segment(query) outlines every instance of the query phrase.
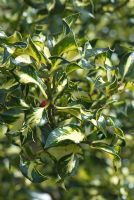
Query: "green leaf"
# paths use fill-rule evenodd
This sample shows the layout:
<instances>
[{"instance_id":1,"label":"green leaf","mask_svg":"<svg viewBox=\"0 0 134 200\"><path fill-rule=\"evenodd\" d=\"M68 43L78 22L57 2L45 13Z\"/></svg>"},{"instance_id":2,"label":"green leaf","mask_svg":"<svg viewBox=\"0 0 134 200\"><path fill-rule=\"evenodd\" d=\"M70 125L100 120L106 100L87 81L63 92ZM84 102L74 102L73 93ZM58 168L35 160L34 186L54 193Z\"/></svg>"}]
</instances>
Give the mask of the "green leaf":
<instances>
[{"instance_id":1,"label":"green leaf","mask_svg":"<svg viewBox=\"0 0 134 200\"><path fill-rule=\"evenodd\" d=\"M106 59L106 52L98 54L95 58L95 65L98 67L104 67Z\"/></svg>"},{"instance_id":2,"label":"green leaf","mask_svg":"<svg viewBox=\"0 0 134 200\"><path fill-rule=\"evenodd\" d=\"M76 169L76 168L78 165L78 159L77 155L73 154L66 156L60 159L58 163L57 162L57 167L58 173L61 178L64 178L65 176L72 175L75 173Z\"/></svg>"},{"instance_id":3,"label":"green leaf","mask_svg":"<svg viewBox=\"0 0 134 200\"><path fill-rule=\"evenodd\" d=\"M45 148L47 148L58 145L61 142L68 141L68 140L73 142L77 144L84 140L84 135L80 130L78 127L74 126L70 127L72 126L66 126L62 128L57 128L55 129L51 132L50 133L46 141Z\"/></svg>"},{"instance_id":4,"label":"green leaf","mask_svg":"<svg viewBox=\"0 0 134 200\"><path fill-rule=\"evenodd\" d=\"M16 121L16 118L17 120L20 116L24 114L22 110L18 108L11 108L9 109L8 109L4 112L0 114L3 120L7 123L11 123L15 121Z\"/></svg>"},{"instance_id":5,"label":"green leaf","mask_svg":"<svg viewBox=\"0 0 134 200\"><path fill-rule=\"evenodd\" d=\"M15 49L14 47L10 47L6 45L4 45L4 49L3 58L3 63L2 61L3 64L8 62L12 54L14 53Z\"/></svg>"},{"instance_id":6,"label":"green leaf","mask_svg":"<svg viewBox=\"0 0 134 200\"><path fill-rule=\"evenodd\" d=\"M47 151L49 154L57 160L61 159L61 158L70 154L82 154L82 149L76 144L67 144L65 145L66 144L54 147L48 148Z\"/></svg>"},{"instance_id":7,"label":"green leaf","mask_svg":"<svg viewBox=\"0 0 134 200\"><path fill-rule=\"evenodd\" d=\"M94 49L86 49L86 52L85 52L85 58L87 58L88 59L89 57L95 57L101 54L101 53L102 55L105 54L109 49L108 48L94 48ZM102 53L103 53L103 54Z\"/></svg>"},{"instance_id":8,"label":"green leaf","mask_svg":"<svg viewBox=\"0 0 134 200\"><path fill-rule=\"evenodd\" d=\"M81 116L81 107L78 105L74 106L76 105L72 106L62 107L56 106L57 111L59 112L63 112L68 113L72 115L81 120L82 119Z\"/></svg>"},{"instance_id":9,"label":"green leaf","mask_svg":"<svg viewBox=\"0 0 134 200\"><path fill-rule=\"evenodd\" d=\"M4 89L8 90L14 86L18 84L14 79L10 79L5 81L0 85L0 89Z\"/></svg>"},{"instance_id":10,"label":"green leaf","mask_svg":"<svg viewBox=\"0 0 134 200\"><path fill-rule=\"evenodd\" d=\"M124 140L125 139L124 136L124 132L118 127L114 127L115 134L120 138Z\"/></svg>"},{"instance_id":11,"label":"green leaf","mask_svg":"<svg viewBox=\"0 0 134 200\"><path fill-rule=\"evenodd\" d=\"M41 58L41 56L37 48L31 38L30 36L28 42L28 48L27 46L26 52L36 60L38 61L36 62L40 62Z\"/></svg>"},{"instance_id":12,"label":"green leaf","mask_svg":"<svg viewBox=\"0 0 134 200\"><path fill-rule=\"evenodd\" d=\"M72 62L69 61L62 57L58 56L52 56L49 58L52 62L52 66L50 72L51 73L55 72L53 71L57 71L57 70L62 68L62 69L66 71L67 75L68 74L78 69L81 69L81 66L76 63Z\"/></svg>"},{"instance_id":13,"label":"green leaf","mask_svg":"<svg viewBox=\"0 0 134 200\"><path fill-rule=\"evenodd\" d=\"M71 63L69 61L64 58L60 56L52 56L49 58L52 62L52 66L50 70L50 74L54 73L53 72L58 70L59 69L64 68L65 65Z\"/></svg>"},{"instance_id":14,"label":"green leaf","mask_svg":"<svg viewBox=\"0 0 134 200\"><path fill-rule=\"evenodd\" d=\"M0 39L6 38L7 36L4 31L0 31Z\"/></svg>"},{"instance_id":15,"label":"green leaf","mask_svg":"<svg viewBox=\"0 0 134 200\"><path fill-rule=\"evenodd\" d=\"M123 56L119 65L120 75L121 73L122 77L129 80L134 78L134 52L133 52L126 54L124 57Z\"/></svg>"},{"instance_id":16,"label":"green leaf","mask_svg":"<svg viewBox=\"0 0 134 200\"><path fill-rule=\"evenodd\" d=\"M66 55L64 56L68 61L69 59L69 61L78 59L80 56L77 45L76 43L74 34L72 32L68 34L54 46L53 52L52 52L54 56L61 56L61 55L66 53Z\"/></svg>"},{"instance_id":17,"label":"green leaf","mask_svg":"<svg viewBox=\"0 0 134 200\"><path fill-rule=\"evenodd\" d=\"M64 18L63 17L64 26L65 24L65 29L66 33L69 33L70 32L72 27L76 22L77 18L79 17L79 13L75 13L75 14L70 15Z\"/></svg>"},{"instance_id":18,"label":"green leaf","mask_svg":"<svg viewBox=\"0 0 134 200\"><path fill-rule=\"evenodd\" d=\"M8 45L15 44L17 42L18 42L22 41L22 37L20 33L16 31L15 30L14 34L8 37L4 34L1 38L0 36L0 41Z\"/></svg>"},{"instance_id":19,"label":"green leaf","mask_svg":"<svg viewBox=\"0 0 134 200\"><path fill-rule=\"evenodd\" d=\"M6 90L2 89L0 89L0 103L3 104L5 103L6 96L7 94Z\"/></svg>"},{"instance_id":20,"label":"green leaf","mask_svg":"<svg viewBox=\"0 0 134 200\"><path fill-rule=\"evenodd\" d=\"M0 114L4 122L8 124L7 125L11 133L12 132L19 131L21 128L23 124L24 120L24 113L21 109L17 108L11 108L9 109L4 112Z\"/></svg>"},{"instance_id":21,"label":"green leaf","mask_svg":"<svg viewBox=\"0 0 134 200\"><path fill-rule=\"evenodd\" d=\"M7 132L8 128L6 124L4 124L0 123L0 139L4 138L4 137Z\"/></svg>"},{"instance_id":22,"label":"green leaf","mask_svg":"<svg viewBox=\"0 0 134 200\"><path fill-rule=\"evenodd\" d=\"M20 163L20 169L23 175L27 178L34 183L39 183L44 181L47 180L47 177L41 173L40 172L37 168L37 164L31 161L32 162L28 162L21 160Z\"/></svg>"},{"instance_id":23,"label":"green leaf","mask_svg":"<svg viewBox=\"0 0 134 200\"><path fill-rule=\"evenodd\" d=\"M99 129L103 132L105 136L107 136L106 125L106 121L104 117L105 116L100 115L102 116L99 116L97 123L98 122Z\"/></svg>"},{"instance_id":24,"label":"green leaf","mask_svg":"<svg viewBox=\"0 0 134 200\"><path fill-rule=\"evenodd\" d=\"M20 69L16 69L15 72L15 73L19 78L20 83L28 84L29 83L33 83L37 85L40 89L45 98L46 99L47 99L47 95L44 89L45 89L45 86L42 81L37 75L36 71L30 66L22 66L24 67L20 67Z\"/></svg>"},{"instance_id":25,"label":"green leaf","mask_svg":"<svg viewBox=\"0 0 134 200\"><path fill-rule=\"evenodd\" d=\"M21 56L21 57L25 55L30 56L38 63L37 68L40 68L40 64L42 63L44 64L48 64L49 62L49 61L45 55L44 54L42 49L42 51L38 49L31 37L28 38L28 43L26 47L27 48L18 48L14 51L13 55L15 58L19 56ZM30 62L30 61L31 60L27 61Z\"/></svg>"},{"instance_id":26,"label":"green leaf","mask_svg":"<svg viewBox=\"0 0 134 200\"><path fill-rule=\"evenodd\" d=\"M74 63L71 63L67 65L66 69L66 73L69 74L76 70L81 69L81 68L78 64Z\"/></svg>"},{"instance_id":27,"label":"green leaf","mask_svg":"<svg viewBox=\"0 0 134 200\"><path fill-rule=\"evenodd\" d=\"M33 111L28 114L27 113L26 120L27 118L26 124L27 124L32 127L39 125L40 127L40 125L44 125L47 121L47 119L45 113L45 108L34 108Z\"/></svg>"},{"instance_id":28,"label":"green leaf","mask_svg":"<svg viewBox=\"0 0 134 200\"><path fill-rule=\"evenodd\" d=\"M53 0L48 0L50 1L46 0L48 1L43 1L42 3L42 1L28 0L24 0L25 2L25 3L34 8L37 9L48 8L46 9L51 10L55 4L55 1Z\"/></svg>"},{"instance_id":29,"label":"green leaf","mask_svg":"<svg viewBox=\"0 0 134 200\"><path fill-rule=\"evenodd\" d=\"M96 142L92 142L91 147L102 150L108 153L119 157L113 147L109 146L109 145L99 141L94 141Z\"/></svg>"},{"instance_id":30,"label":"green leaf","mask_svg":"<svg viewBox=\"0 0 134 200\"><path fill-rule=\"evenodd\" d=\"M121 159L119 157L115 156L113 160L113 164L115 171L116 171L121 168Z\"/></svg>"},{"instance_id":31,"label":"green leaf","mask_svg":"<svg viewBox=\"0 0 134 200\"><path fill-rule=\"evenodd\" d=\"M116 77L114 77L112 82L111 80L111 82L107 87L106 85L106 90L108 94L113 91L114 92L115 92L118 86L118 81Z\"/></svg>"},{"instance_id":32,"label":"green leaf","mask_svg":"<svg viewBox=\"0 0 134 200\"><path fill-rule=\"evenodd\" d=\"M32 62L32 60L29 55L25 54L24 54L17 56L13 61L13 63L16 65L31 64Z\"/></svg>"},{"instance_id":33,"label":"green leaf","mask_svg":"<svg viewBox=\"0 0 134 200\"><path fill-rule=\"evenodd\" d=\"M91 102L91 99L88 93L84 91L80 91L74 90L76 91L72 91L71 94L72 98L74 101L79 100L81 100L87 102Z\"/></svg>"},{"instance_id":34,"label":"green leaf","mask_svg":"<svg viewBox=\"0 0 134 200\"><path fill-rule=\"evenodd\" d=\"M122 128L117 127L112 119L112 118L109 117L107 120L107 125L111 127L113 130L114 134L118 136L120 139L124 140L125 139L124 136L124 132L120 129Z\"/></svg>"},{"instance_id":35,"label":"green leaf","mask_svg":"<svg viewBox=\"0 0 134 200\"><path fill-rule=\"evenodd\" d=\"M113 146L109 146L109 145L99 141L94 141L96 142L92 142L91 147L96 149L101 150L107 153L112 155L113 157L114 155L113 162L114 166L117 170L121 165L121 160L119 156Z\"/></svg>"}]
</instances>

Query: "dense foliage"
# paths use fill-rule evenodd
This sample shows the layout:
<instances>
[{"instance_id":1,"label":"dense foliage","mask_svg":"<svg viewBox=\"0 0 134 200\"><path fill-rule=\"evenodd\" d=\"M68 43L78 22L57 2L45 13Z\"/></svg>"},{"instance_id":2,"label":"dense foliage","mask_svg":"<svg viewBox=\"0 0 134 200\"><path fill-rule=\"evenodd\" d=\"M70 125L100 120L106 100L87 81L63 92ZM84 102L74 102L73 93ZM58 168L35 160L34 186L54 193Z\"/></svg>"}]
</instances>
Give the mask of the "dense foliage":
<instances>
[{"instance_id":1,"label":"dense foliage","mask_svg":"<svg viewBox=\"0 0 134 200\"><path fill-rule=\"evenodd\" d=\"M133 195L134 180L131 176L133 167L131 155L133 132L133 90L134 68L133 29L131 27L133 23L133 16L132 1L102 1L99 3L96 1L26 1L11 1L8 5L6 1L1 2L2 11L0 19L3 24L3 29L0 33L0 58L1 62L0 71L0 144L1 174L1 179L4 190L1 188L2 199L5 198L6 191L10 190L8 199L30 199L30 189L50 193L53 199L117 199L132 199ZM21 184L12 191L12 182ZM58 185L69 188L68 192L59 189ZM32 182L40 184L32 184L22 177L21 173ZM122 24L129 26L125 31L122 31ZM118 16L119 14L124 19L123 24ZM101 40L106 34L107 41ZM113 19L116 25L110 24ZM126 142L126 148L122 149ZM18 5L21 7L18 12ZM96 39L99 35L100 40ZM11 168L9 172L7 168ZM77 188L81 188L78 192Z\"/></svg>"}]
</instances>

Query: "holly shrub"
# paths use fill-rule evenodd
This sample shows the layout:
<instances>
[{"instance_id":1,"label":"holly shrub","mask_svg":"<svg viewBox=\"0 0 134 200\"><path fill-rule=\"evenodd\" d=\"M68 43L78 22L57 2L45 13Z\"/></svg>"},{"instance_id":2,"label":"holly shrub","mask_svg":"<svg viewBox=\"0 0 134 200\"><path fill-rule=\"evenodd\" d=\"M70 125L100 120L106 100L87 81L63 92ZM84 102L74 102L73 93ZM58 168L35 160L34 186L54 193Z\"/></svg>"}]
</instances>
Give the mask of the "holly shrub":
<instances>
[{"instance_id":1,"label":"holly shrub","mask_svg":"<svg viewBox=\"0 0 134 200\"><path fill-rule=\"evenodd\" d=\"M121 165L119 153L122 145L124 145L124 134L116 117L115 112L119 105L119 95L123 92L127 82L127 77L134 76L131 74L133 59L133 54L130 49L125 49L121 58L118 66L113 65L111 57L114 51L109 48L95 48L87 41L82 41L76 37L71 28L71 25L76 14L63 19L64 24L63 31L54 37L48 38L42 34L38 34L22 37L20 33L16 31L13 35L8 36L2 31L0 37L1 46L0 50L2 63L0 70L0 91L1 97L0 126L3 137L8 137L11 143L20 148L20 169L23 175L33 182L41 182L50 178L56 178L57 182L62 181L68 176L74 174L79 164L79 159L84 159L83 152L84 150L88 151L92 148L101 150L107 153L113 162L113 165L116 171ZM46 166L50 166L54 171L48 171Z\"/></svg>"},{"instance_id":2,"label":"holly shrub","mask_svg":"<svg viewBox=\"0 0 134 200\"><path fill-rule=\"evenodd\" d=\"M66 200L70 199L75 200L89 199L96 200L123 200L133 200L133 196L134 180L132 175L134 167L133 150L133 133L134 129L133 122L134 113L133 111L134 87L133 83L134 77L133 16L133 4L132 0L128 1L122 0L117 1L111 0L102 1L74 0L53 0L49 1L39 0L28 0L12 1L2 0L0 3L0 22L2 27L0 30L0 163L0 199L19 200L28 200L32 198L31 193L33 191L49 193L53 200ZM68 189L67 193L60 188Z\"/></svg>"}]
</instances>

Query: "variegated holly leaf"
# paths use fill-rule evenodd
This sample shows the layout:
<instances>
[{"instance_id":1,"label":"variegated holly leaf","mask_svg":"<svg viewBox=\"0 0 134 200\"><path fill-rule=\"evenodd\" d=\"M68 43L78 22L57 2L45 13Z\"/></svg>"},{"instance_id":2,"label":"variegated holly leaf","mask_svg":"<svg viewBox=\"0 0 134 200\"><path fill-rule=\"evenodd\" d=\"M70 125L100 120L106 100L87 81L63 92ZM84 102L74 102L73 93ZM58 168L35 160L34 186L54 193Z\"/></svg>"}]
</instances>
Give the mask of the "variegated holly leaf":
<instances>
[{"instance_id":1,"label":"variegated holly leaf","mask_svg":"<svg viewBox=\"0 0 134 200\"><path fill-rule=\"evenodd\" d=\"M66 126L62 128L57 128L55 129L51 132L50 133L46 141L45 148L47 148L55 146L61 143L62 142L66 141L70 141L74 143L78 144L83 141L85 137L83 133L82 133L78 127L72 126L73 127L69 126Z\"/></svg>"}]
</instances>

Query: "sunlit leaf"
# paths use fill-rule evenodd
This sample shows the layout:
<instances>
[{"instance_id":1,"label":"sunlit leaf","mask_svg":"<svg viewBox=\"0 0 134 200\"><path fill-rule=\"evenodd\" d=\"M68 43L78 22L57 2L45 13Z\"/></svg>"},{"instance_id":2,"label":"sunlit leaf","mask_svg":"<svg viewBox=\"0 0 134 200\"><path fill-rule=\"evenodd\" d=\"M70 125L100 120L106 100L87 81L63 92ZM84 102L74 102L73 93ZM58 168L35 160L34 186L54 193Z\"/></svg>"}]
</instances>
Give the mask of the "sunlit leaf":
<instances>
[{"instance_id":1,"label":"sunlit leaf","mask_svg":"<svg viewBox=\"0 0 134 200\"><path fill-rule=\"evenodd\" d=\"M54 46L53 53L53 55L57 55L60 56L65 53L66 53L65 58L69 60L70 61L75 59L73 58L76 58L80 56L79 54L78 47L76 43L75 37L73 33L72 32L68 34Z\"/></svg>"},{"instance_id":2,"label":"sunlit leaf","mask_svg":"<svg viewBox=\"0 0 134 200\"><path fill-rule=\"evenodd\" d=\"M48 148L52 146L55 146L61 142L68 141L68 140L73 142L77 144L78 143L79 143L84 140L84 134L76 127L66 126L62 128L57 128L50 133L47 139L45 146L45 148Z\"/></svg>"},{"instance_id":3,"label":"sunlit leaf","mask_svg":"<svg viewBox=\"0 0 134 200\"><path fill-rule=\"evenodd\" d=\"M47 96L45 90L45 86L42 82L42 81L37 75L34 69L30 66L23 66L25 67L21 67L19 71L18 69L14 71L16 72L15 73L19 78L20 83L28 84L29 83L33 83L37 85L40 89L46 99L47 99Z\"/></svg>"},{"instance_id":4,"label":"sunlit leaf","mask_svg":"<svg viewBox=\"0 0 134 200\"><path fill-rule=\"evenodd\" d=\"M28 113L26 117L27 121L26 123L30 126L33 127L38 125L42 125L46 123L47 123L47 117L46 117L44 109L46 108L35 108L34 107L33 112L30 112L29 115Z\"/></svg>"}]
</instances>

